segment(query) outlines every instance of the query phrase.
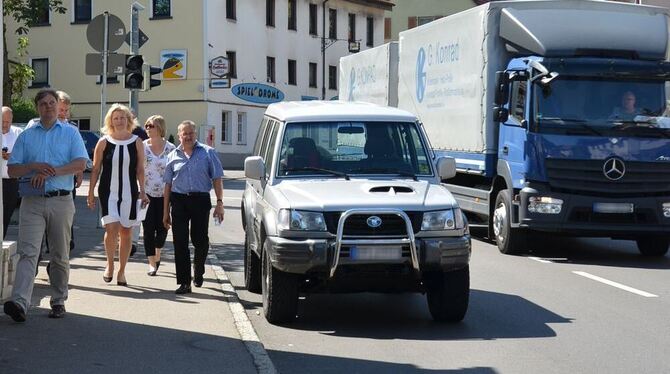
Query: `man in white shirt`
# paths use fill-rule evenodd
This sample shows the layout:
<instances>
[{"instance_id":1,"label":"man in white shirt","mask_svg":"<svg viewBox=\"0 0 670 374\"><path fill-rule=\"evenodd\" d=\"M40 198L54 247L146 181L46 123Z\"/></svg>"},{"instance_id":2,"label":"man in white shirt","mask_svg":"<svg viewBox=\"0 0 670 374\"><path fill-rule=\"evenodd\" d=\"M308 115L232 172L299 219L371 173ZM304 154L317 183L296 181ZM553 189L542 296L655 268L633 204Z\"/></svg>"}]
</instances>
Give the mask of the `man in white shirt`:
<instances>
[{"instance_id":1,"label":"man in white shirt","mask_svg":"<svg viewBox=\"0 0 670 374\"><path fill-rule=\"evenodd\" d=\"M3 240L6 236L8 227L11 217L19 202L18 181L16 178L10 178L7 171L7 161L10 156L17 138L22 131L22 129L16 126L12 126L13 114L11 108L4 106L2 108L2 158L0 166L0 172L2 176L3 204Z\"/></svg>"}]
</instances>

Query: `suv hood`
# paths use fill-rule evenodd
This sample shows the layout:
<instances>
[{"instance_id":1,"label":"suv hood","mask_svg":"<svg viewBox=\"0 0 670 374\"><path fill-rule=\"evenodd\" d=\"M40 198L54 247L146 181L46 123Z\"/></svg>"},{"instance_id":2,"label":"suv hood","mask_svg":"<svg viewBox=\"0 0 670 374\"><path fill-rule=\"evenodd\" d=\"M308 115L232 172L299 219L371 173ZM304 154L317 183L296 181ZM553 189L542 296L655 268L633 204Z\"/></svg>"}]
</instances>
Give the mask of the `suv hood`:
<instances>
[{"instance_id":1,"label":"suv hood","mask_svg":"<svg viewBox=\"0 0 670 374\"><path fill-rule=\"evenodd\" d=\"M353 178L349 180L335 180L331 179L315 180L285 180L275 186L286 200L287 207L297 209L331 211L340 211L355 208L395 208L410 211L436 210L450 208L457 205L454 199L447 189L441 185L422 180L416 181L404 179L388 179L382 180Z\"/></svg>"}]
</instances>

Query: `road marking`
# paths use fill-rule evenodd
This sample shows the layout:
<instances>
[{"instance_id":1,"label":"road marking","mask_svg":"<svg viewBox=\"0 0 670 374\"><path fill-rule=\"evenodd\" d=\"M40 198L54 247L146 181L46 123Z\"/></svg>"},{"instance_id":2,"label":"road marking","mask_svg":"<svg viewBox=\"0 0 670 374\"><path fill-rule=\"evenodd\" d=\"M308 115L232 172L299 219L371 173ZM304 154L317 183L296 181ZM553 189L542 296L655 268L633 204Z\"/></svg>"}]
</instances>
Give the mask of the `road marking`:
<instances>
[{"instance_id":1,"label":"road marking","mask_svg":"<svg viewBox=\"0 0 670 374\"><path fill-rule=\"evenodd\" d=\"M221 261L214 254L209 254L208 259L219 282L220 286L234 319L236 327L240 336L252 358L258 373L265 374L276 374L277 372L268 354L255 331L255 330L239 300L237 293L226 274L221 265Z\"/></svg>"},{"instance_id":2,"label":"road marking","mask_svg":"<svg viewBox=\"0 0 670 374\"><path fill-rule=\"evenodd\" d=\"M572 271L573 273L596 281L618 288L641 296L646 297L658 297L658 295L653 294L633 288L625 285L596 276L585 272L579 271Z\"/></svg>"},{"instance_id":3,"label":"road marking","mask_svg":"<svg viewBox=\"0 0 670 374\"><path fill-rule=\"evenodd\" d=\"M530 256L526 258L542 263L553 263L553 262L548 260L542 259L538 257L537 257Z\"/></svg>"}]
</instances>

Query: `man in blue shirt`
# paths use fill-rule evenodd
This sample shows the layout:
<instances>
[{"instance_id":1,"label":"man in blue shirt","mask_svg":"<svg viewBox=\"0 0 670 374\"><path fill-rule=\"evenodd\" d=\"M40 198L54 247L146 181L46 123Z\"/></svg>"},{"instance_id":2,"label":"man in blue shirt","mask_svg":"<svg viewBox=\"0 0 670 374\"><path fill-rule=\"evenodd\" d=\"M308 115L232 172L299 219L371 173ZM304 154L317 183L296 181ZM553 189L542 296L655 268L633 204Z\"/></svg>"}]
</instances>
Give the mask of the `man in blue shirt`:
<instances>
[{"instance_id":1,"label":"man in blue shirt","mask_svg":"<svg viewBox=\"0 0 670 374\"><path fill-rule=\"evenodd\" d=\"M15 282L11 300L4 303L4 312L17 322L24 322L30 305L34 283L34 276L43 237L46 231L49 237L51 257L51 269L49 277L52 291L50 318L62 318L65 314L64 304L68 297L70 228L72 224L75 209L71 193L74 187L74 174L84 170L88 157L83 141L76 128L58 120L57 115L58 96L55 90L47 89L39 91L34 100L40 118L36 124L19 135L8 163L8 173L10 177L18 178L23 177L19 184L19 190L22 196L20 211L18 247L19 259L17 266Z\"/></svg>"},{"instance_id":2,"label":"man in blue shirt","mask_svg":"<svg viewBox=\"0 0 670 374\"><path fill-rule=\"evenodd\" d=\"M178 126L180 145L168 155L166 170L163 179L165 183L163 223L167 229L172 228L178 288L175 292L179 294L191 293L191 278L189 242L189 222L191 240L194 246L194 272L193 283L197 288L202 286L205 269L204 265L208 254L209 242L208 234L209 212L212 206L210 198L210 190L214 187L217 201L213 214L215 220L222 221L224 216L222 179L223 171L217 152L212 148L196 141L196 125L187 119Z\"/></svg>"}]
</instances>

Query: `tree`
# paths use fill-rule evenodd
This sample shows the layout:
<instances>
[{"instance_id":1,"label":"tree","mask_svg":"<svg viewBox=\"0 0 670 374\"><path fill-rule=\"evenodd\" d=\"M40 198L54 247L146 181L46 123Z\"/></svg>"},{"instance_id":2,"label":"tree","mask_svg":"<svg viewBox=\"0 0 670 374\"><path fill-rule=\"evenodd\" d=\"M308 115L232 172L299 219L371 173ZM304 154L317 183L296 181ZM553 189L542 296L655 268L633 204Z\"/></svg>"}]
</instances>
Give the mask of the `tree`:
<instances>
[{"instance_id":1,"label":"tree","mask_svg":"<svg viewBox=\"0 0 670 374\"><path fill-rule=\"evenodd\" d=\"M14 96L21 94L27 83L32 77L33 72L31 67L18 61L9 60L9 56L7 48L7 26L5 20L6 17L12 17L18 26L16 33L19 37L19 55L25 52L27 45L27 37L25 36L29 31L30 27L39 24L45 15L47 9L61 14L65 13L66 9L62 4L62 0L3 0L3 41L5 46L3 56L4 75L3 84L3 103L11 103Z\"/></svg>"}]
</instances>

